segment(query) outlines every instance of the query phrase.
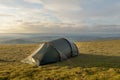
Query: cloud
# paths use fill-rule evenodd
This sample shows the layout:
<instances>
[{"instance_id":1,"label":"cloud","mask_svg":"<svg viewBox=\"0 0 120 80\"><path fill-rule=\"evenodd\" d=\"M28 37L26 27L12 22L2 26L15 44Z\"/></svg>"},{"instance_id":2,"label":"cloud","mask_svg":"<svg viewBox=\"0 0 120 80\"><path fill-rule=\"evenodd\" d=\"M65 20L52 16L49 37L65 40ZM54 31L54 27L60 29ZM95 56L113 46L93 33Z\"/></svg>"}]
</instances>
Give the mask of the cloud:
<instances>
[{"instance_id":1,"label":"cloud","mask_svg":"<svg viewBox=\"0 0 120 80\"><path fill-rule=\"evenodd\" d=\"M64 12L67 12L78 11L82 9L80 5L80 0L51 0L53 1L46 0L41 1L43 2L43 4L45 7L46 8L53 11L58 12L62 12L60 13Z\"/></svg>"},{"instance_id":2,"label":"cloud","mask_svg":"<svg viewBox=\"0 0 120 80\"><path fill-rule=\"evenodd\" d=\"M8 29L8 32L35 32L33 33L42 32L51 32L49 33L56 32L62 33L65 32L89 32L119 32L120 30L120 18L119 20L120 14L120 1L118 0L0 0L0 19L1 17L0 23L0 27L4 27L6 26L10 28L0 28L0 30L4 30L2 32L6 31L6 33ZM8 18L9 16L9 20Z\"/></svg>"},{"instance_id":3,"label":"cloud","mask_svg":"<svg viewBox=\"0 0 120 80\"><path fill-rule=\"evenodd\" d=\"M34 3L42 5L44 10L47 10L47 12L52 12L52 14L53 14L58 17L58 18L63 20L63 22L75 22L73 23L77 22L80 23L78 22L83 22L83 23L88 21L89 20L93 21L92 20L92 19L96 20L101 21L105 18L108 18L112 20L113 18L117 16L118 18L120 13L120 12L119 8L120 10L120 1L118 0L105 0L107 1L101 0L90 0L92 1L86 0L26 0L27 2ZM107 19L105 19L104 22L107 22ZM98 22L97 22L98 24L100 23Z\"/></svg>"},{"instance_id":4,"label":"cloud","mask_svg":"<svg viewBox=\"0 0 120 80\"><path fill-rule=\"evenodd\" d=\"M6 14L0 14L0 17L5 17L3 16L9 17L14 15Z\"/></svg>"},{"instance_id":5,"label":"cloud","mask_svg":"<svg viewBox=\"0 0 120 80\"><path fill-rule=\"evenodd\" d=\"M119 33L120 29L120 25L93 25L93 26L81 24L63 23L48 23L32 22L28 22L18 21L18 24L14 26L11 25L11 27L5 28L0 28L1 31L2 29L2 32L6 31L10 33L22 33L20 32L29 33L83 33L87 34L92 33L112 33L110 34L115 33Z\"/></svg>"},{"instance_id":6,"label":"cloud","mask_svg":"<svg viewBox=\"0 0 120 80\"><path fill-rule=\"evenodd\" d=\"M41 0L24 0L24 1L32 3L41 4L42 3Z\"/></svg>"},{"instance_id":7,"label":"cloud","mask_svg":"<svg viewBox=\"0 0 120 80\"><path fill-rule=\"evenodd\" d=\"M44 6L44 8L50 10L59 12L64 11L62 12L67 11L76 11L81 9L80 4L80 0L23 0L30 3L34 3L39 4Z\"/></svg>"},{"instance_id":8,"label":"cloud","mask_svg":"<svg viewBox=\"0 0 120 80\"><path fill-rule=\"evenodd\" d=\"M62 19L64 23L65 22L69 22L76 21L79 19L75 20L73 19L77 18L79 14L80 17L79 13L81 12L82 8L80 5L80 0L37 0L33 1L35 0L32 0L28 1L30 0L25 0L26 2L39 4L43 6L43 9L47 12L52 14L58 18L58 19ZM76 16L77 14L77 17Z\"/></svg>"},{"instance_id":9,"label":"cloud","mask_svg":"<svg viewBox=\"0 0 120 80\"><path fill-rule=\"evenodd\" d=\"M18 8L15 13L17 12L19 16L23 16L26 18L26 16L33 16L33 15L39 17L44 17L44 19L55 22L58 21L63 22L76 23L82 22L87 24L89 24L85 22L87 22L98 23L98 24L103 22L100 22L104 19L104 23L105 22L112 22L111 20L116 17L118 18L120 13L120 1L118 0L105 0L107 1L101 0L90 0L92 1L86 0L19 0L2 0L0 3L5 6L16 8ZM21 15L21 12L26 14ZM38 14L40 15L36 15L36 11ZM38 20L41 21L46 21L44 20ZM114 25L114 22L117 20L114 20L113 23ZM54 19L54 20L51 19L55 18ZM105 19L105 18L109 18L107 19ZM45 14L48 13L47 15ZM30 18L32 17L28 17ZM29 20L28 18L27 20ZM20 12L20 15L19 14Z\"/></svg>"}]
</instances>

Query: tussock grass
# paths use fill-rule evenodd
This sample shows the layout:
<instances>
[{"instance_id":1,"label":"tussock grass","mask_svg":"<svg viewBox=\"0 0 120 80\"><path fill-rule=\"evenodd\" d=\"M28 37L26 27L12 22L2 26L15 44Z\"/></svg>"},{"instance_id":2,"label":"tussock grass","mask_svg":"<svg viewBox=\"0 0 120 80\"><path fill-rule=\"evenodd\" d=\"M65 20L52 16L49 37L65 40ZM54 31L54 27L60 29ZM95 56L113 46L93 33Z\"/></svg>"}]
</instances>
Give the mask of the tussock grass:
<instances>
[{"instance_id":1,"label":"tussock grass","mask_svg":"<svg viewBox=\"0 0 120 80\"><path fill-rule=\"evenodd\" d=\"M120 40L111 40L109 41L101 41L83 42L76 42L76 44L80 52L80 56L76 57L70 59L65 61L47 65L43 66L37 66L25 64L20 62L20 61L29 55L35 50L36 50L39 45L40 44L34 44L16 45L0 45L0 80L120 80Z\"/></svg>"}]
</instances>

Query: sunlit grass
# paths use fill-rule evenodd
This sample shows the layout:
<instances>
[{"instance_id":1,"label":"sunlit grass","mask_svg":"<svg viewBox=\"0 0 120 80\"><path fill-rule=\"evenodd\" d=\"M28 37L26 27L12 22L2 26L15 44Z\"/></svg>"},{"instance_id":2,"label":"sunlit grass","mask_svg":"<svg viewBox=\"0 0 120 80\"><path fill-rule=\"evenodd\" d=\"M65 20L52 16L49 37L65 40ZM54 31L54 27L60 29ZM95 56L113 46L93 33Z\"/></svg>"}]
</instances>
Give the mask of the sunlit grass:
<instances>
[{"instance_id":1,"label":"sunlit grass","mask_svg":"<svg viewBox=\"0 0 120 80\"><path fill-rule=\"evenodd\" d=\"M38 67L39 66L30 65L21 63L20 60L24 59L26 57L34 51L40 45L38 44L17 45L0 45L0 80L120 80L120 40L112 40L110 41L102 41L84 42L76 42L77 47L78 47L80 52L80 56L76 57L70 59L65 61Z\"/></svg>"}]
</instances>

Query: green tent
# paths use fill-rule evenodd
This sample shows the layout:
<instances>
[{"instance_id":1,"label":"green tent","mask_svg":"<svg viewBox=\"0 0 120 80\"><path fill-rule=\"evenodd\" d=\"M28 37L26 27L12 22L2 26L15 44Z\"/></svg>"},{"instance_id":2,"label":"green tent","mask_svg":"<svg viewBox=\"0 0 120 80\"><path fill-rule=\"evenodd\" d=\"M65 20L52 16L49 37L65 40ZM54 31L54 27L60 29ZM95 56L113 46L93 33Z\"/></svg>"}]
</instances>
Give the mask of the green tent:
<instances>
[{"instance_id":1,"label":"green tent","mask_svg":"<svg viewBox=\"0 0 120 80\"><path fill-rule=\"evenodd\" d=\"M65 38L62 38L48 42L44 43L41 45L40 46L35 52L26 58L27 59L22 60L22 62L31 64L40 65L44 65L50 63L52 63L65 60L72 57L77 56L78 56L78 50L75 44L70 42L66 39Z\"/></svg>"}]
</instances>

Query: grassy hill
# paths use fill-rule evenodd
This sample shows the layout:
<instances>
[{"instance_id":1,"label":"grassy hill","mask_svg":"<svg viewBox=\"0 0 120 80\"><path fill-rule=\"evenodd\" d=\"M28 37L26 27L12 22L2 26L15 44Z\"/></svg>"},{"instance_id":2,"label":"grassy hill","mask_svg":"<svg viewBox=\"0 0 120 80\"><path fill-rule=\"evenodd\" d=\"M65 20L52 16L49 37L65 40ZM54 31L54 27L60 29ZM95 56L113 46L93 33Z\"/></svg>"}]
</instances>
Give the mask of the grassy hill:
<instances>
[{"instance_id":1,"label":"grassy hill","mask_svg":"<svg viewBox=\"0 0 120 80\"><path fill-rule=\"evenodd\" d=\"M27 44L21 45L23 44L11 45L0 45L0 80L120 80L120 40L111 40L107 41L100 41L82 42L76 42L76 44L79 50L81 56L75 57L65 61L47 65L43 66L37 66L26 64L21 63L20 61L29 55L34 51L36 50L39 45L40 44Z\"/></svg>"}]
</instances>

